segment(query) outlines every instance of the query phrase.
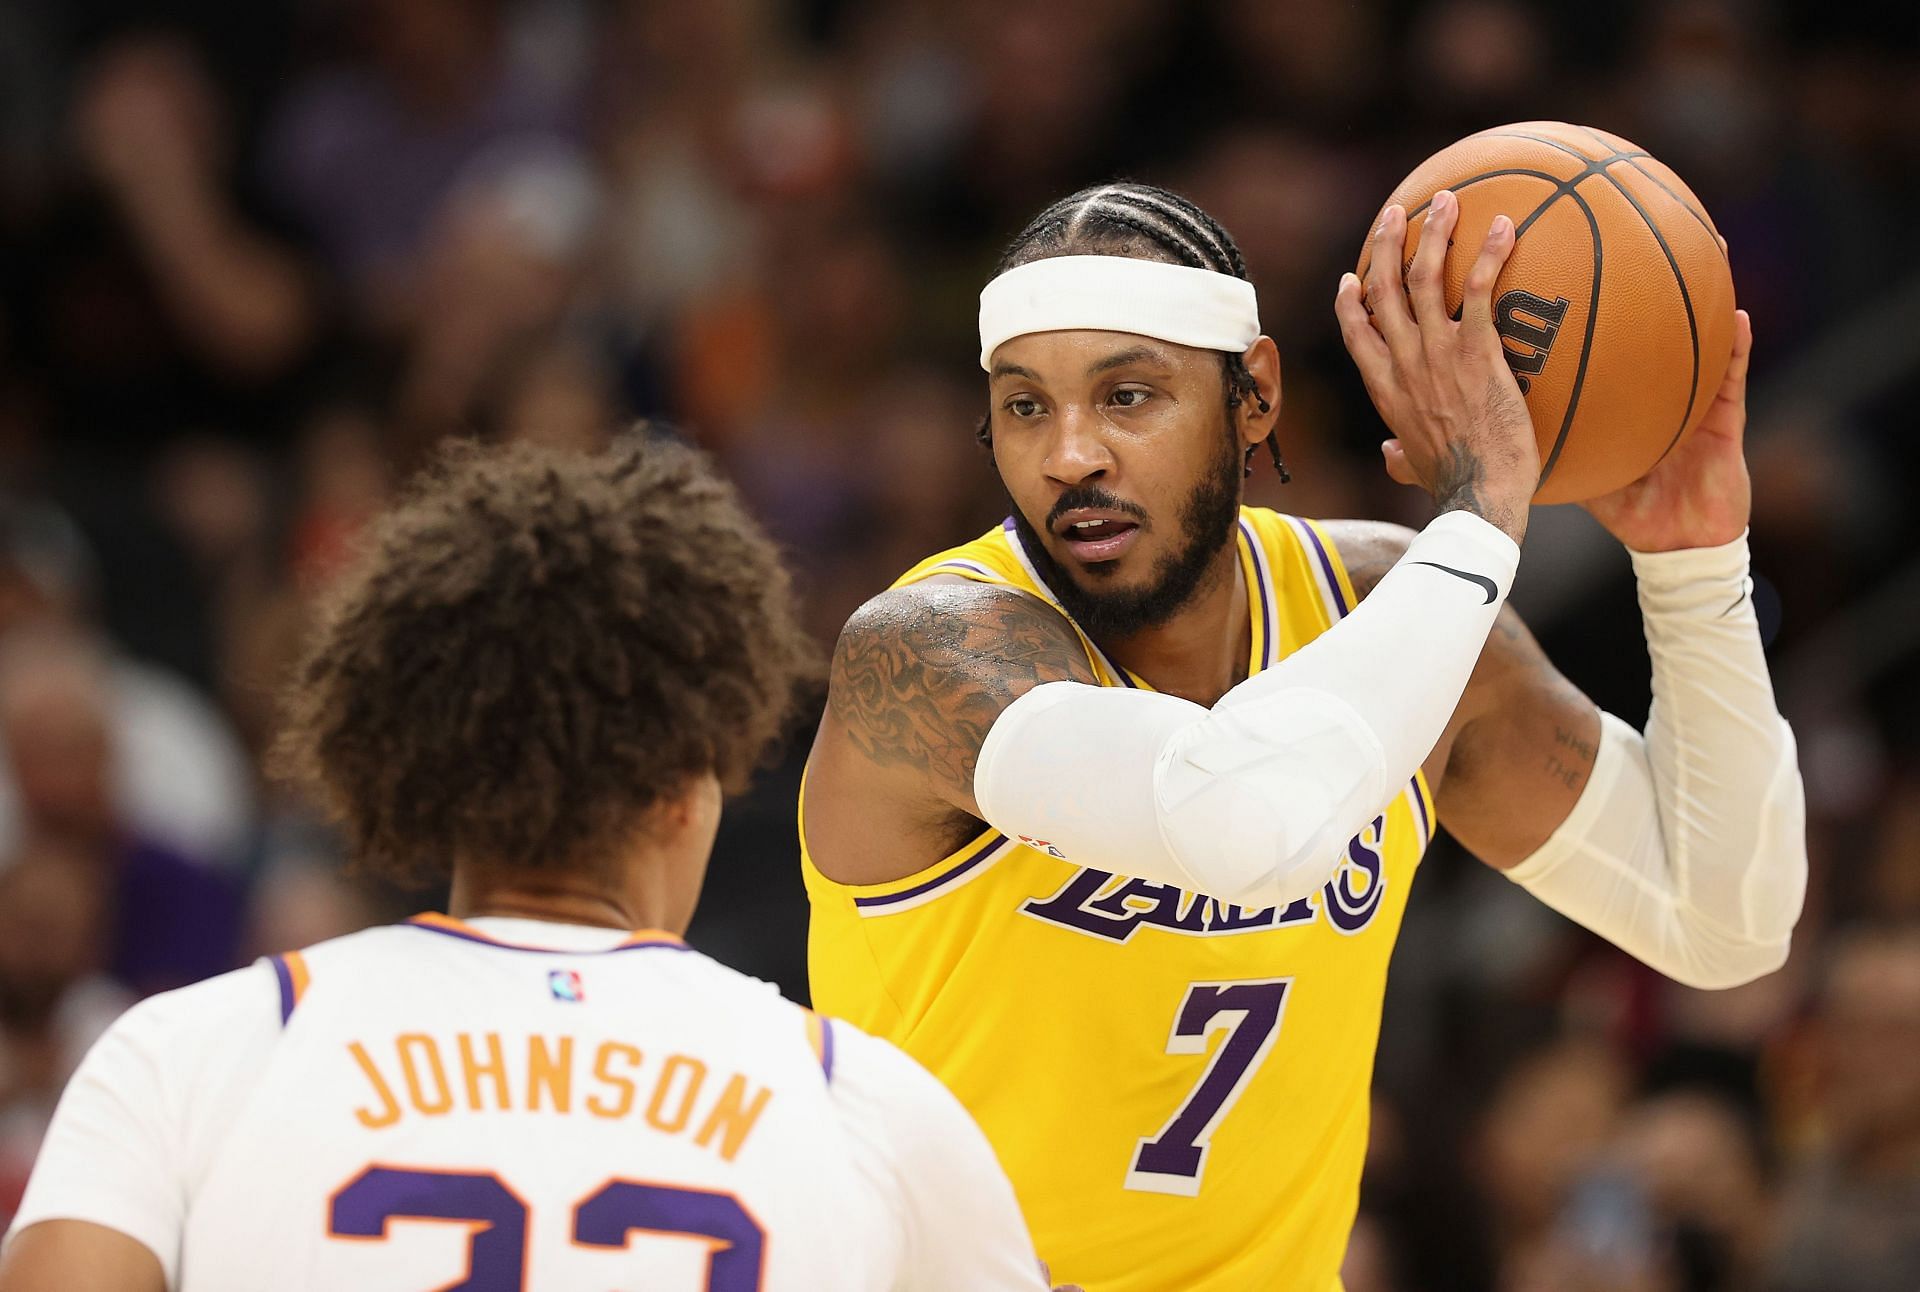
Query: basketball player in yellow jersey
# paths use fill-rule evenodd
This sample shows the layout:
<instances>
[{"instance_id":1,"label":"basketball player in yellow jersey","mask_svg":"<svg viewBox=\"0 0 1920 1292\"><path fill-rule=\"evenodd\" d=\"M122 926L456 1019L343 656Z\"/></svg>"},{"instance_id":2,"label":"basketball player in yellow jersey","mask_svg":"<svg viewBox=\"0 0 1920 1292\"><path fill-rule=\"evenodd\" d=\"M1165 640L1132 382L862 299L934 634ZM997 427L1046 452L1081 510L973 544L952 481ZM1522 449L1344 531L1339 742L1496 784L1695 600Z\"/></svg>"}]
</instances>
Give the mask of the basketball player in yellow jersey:
<instances>
[{"instance_id":1,"label":"basketball player in yellow jersey","mask_svg":"<svg viewBox=\"0 0 1920 1292\"><path fill-rule=\"evenodd\" d=\"M1419 859L1437 822L1545 901L1685 983L1723 987L1774 970L1784 958L1804 886L1803 804L1790 731L1775 710L1747 587L1748 481L1741 453L1748 330L1743 316L1725 386L1697 432L1641 483L1588 507L1634 553L1658 699L1644 733L1600 711L1550 665L1504 602L1540 467L1530 422L1493 325L1490 289L1514 242L1511 221L1459 233L1471 265L1461 317L1448 317L1439 283L1458 208L1443 192L1402 286L1405 212L1388 210L1375 234L1373 282L1343 278L1336 305L1346 341L1388 426L1387 469L1432 493L1439 516L1420 533L1361 521L1315 523L1239 506L1243 468L1276 424L1281 372L1236 248L1220 226L1177 194L1121 183L1077 193L1038 216L981 295L981 361L990 378L985 437L1014 508L1006 526L921 564L855 614L842 635L801 801L815 1005L898 1042L946 1081L993 1140L1054 1274L1098 1292L1330 1292L1356 1206L1374 1054L1389 957Z\"/></svg>"}]
</instances>

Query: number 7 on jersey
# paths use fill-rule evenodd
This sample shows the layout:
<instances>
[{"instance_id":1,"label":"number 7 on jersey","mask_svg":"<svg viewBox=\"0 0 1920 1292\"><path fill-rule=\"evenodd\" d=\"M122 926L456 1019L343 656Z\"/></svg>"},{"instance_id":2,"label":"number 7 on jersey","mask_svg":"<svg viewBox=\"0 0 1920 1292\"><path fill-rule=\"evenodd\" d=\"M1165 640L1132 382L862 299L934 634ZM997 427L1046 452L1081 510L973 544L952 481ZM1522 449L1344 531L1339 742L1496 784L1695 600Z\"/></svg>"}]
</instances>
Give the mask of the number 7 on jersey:
<instances>
[{"instance_id":1,"label":"number 7 on jersey","mask_svg":"<svg viewBox=\"0 0 1920 1292\"><path fill-rule=\"evenodd\" d=\"M1213 1132L1230 1110L1274 1044L1292 978L1191 983L1174 1020L1165 1051L1171 1055L1204 1054L1215 1031L1228 1031L1192 1091L1158 1132L1139 1141L1124 1185L1127 1189L1190 1196L1198 1195Z\"/></svg>"}]
</instances>

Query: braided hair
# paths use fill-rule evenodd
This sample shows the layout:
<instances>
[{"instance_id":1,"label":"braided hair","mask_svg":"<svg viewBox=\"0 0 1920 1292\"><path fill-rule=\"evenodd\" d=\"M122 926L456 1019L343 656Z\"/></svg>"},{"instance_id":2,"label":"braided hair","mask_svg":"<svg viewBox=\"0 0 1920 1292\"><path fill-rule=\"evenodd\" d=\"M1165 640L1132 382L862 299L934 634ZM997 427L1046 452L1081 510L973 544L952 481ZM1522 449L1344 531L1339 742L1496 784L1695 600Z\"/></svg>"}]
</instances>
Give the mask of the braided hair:
<instances>
[{"instance_id":1,"label":"braided hair","mask_svg":"<svg viewBox=\"0 0 1920 1292\"><path fill-rule=\"evenodd\" d=\"M1219 223L1196 204L1175 192L1148 184L1122 181L1083 189L1047 207L1016 236L999 261L995 276L1029 262L1065 255L1094 254L1163 261L1249 280L1250 274L1237 244ZM1222 353L1229 416L1250 396L1263 414L1271 410L1240 353ZM1290 481L1278 444L1276 427L1265 442L1282 483ZM983 417L977 432L982 443L991 445L990 422ZM1249 475L1255 447L1247 448Z\"/></svg>"}]
</instances>

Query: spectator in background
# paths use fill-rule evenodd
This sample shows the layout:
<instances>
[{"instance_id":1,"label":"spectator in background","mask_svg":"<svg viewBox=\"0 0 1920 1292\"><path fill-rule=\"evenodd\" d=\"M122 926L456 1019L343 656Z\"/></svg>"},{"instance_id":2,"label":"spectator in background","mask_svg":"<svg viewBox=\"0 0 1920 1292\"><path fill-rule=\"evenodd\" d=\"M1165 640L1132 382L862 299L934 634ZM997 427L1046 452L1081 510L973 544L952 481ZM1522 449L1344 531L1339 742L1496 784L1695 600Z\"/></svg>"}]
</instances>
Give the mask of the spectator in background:
<instances>
[{"instance_id":1,"label":"spectator in background","mask_svg":"<svg viewBox=\"0 0 1920 1292\"><path fill-rule=\"evenodd\" d=\"M242 381L264 381L284 374L312 340L317 326L318 286L291 249L246 222L226 192L233 161L224 104L189 46L175 38L133 38L107 49L82 86L74 124L81 157L119 216L169 318L183 339L215 366Z\"/></svg>"},{"instance_id":2,"label":"spectator in background","mask_svg":"<svg viewBox=\"0 0 1920 1292\"><path fill-rule=\"evenodd\" d=\"M1846 934L1834 947L1815 1017L1822 1084L1819 1101L1822 1145L1788 1180L1778 1222L1779 1243L1765 1287L1771 1292L1907 1292L1920 1286L1920 925L1905 923Z\"/></svg>"},{"instance_id":3,"label":"spectator in background","mask_svg":"<svg viewBox=\"0 0 1920 1292\"><path fill-rule=\"evenodd\" d=\"M1541 1270L1563 1268L1555 1228L1616 1128L1630 1077L1616 1053L1594 1041L1572 1038L1548 1045L1522 1059L1497 1087L1481 1129L1475 1157L1493 1225L1502 1289L1532 1288Z\"/></svg>"},{"instance_id":4,"label":"spectator in background","mask_svg":"<svg viewBox=\"0 0 1920 1292\"><path fill-rule=\"evenodd\" d=\"M69 628L16 629L0 641L0 740L12 769L19 805L19 851L49 848L82 860L106 895L106 968L124 986L141 995L185 985L234 967L239 933L241 893L236 877L148 838L121 815L112 792L118 750L112 718L113 682L106 657L97 641Z\"/></svg>"},{"instance_id":5,"label":"spectator in background","mask_svg":"<svg viewBox=\"0 0 1920 1292\"><path fill-rule=\"evenodd\" d=\"M174 852L225 869L244 864L253 826L252 768L223 716L187 683L166 671L112 651L92 637L93 561L80 533L56 508L0 497L0 645L34 628L69 634L95 652L102 712L117 756L105 770L114 816L141 837ZM29 798L11 751L0 742L0 865L29 829Z\"/></svg>"},{"instance_id":6,"label":"spectator in background","mask_svg":"<svg viewBox=\"0 0 1920 1292\"><path fill-rule=\"evenodd\" d=\"M1771 1231L1772 1210L1758 1108L1742 1107L1725 1095L1704 1086L1667 1090L1644 1098L1628 1109L1612 1152L1619 1165L1632 1173L1641 1190L1671 1273L1683 1292L1735 1292L1755 1286Z\"/></svg>"},{"instance_id":7,"label":"spectator in background","mask_svg":"<svg viewBox=\"0 0 1920 1292\"><path fill-rule=\"evenodd\" d=\"M175 37L139 34L113 39L72 75L64 133L68 150L29 206L38 217L0 243L0 374L32 392L58 458L85 467L69 483L104 509L124 504L127 467L142 464L154 446L184 429L223 425L243 434L270 435L324 330L323 291L290 231L277 224L248 179L229 105L191 47Z\"/></svg>"},{"instance_id":8,"label":"spectator in background","mask_svg":"<svg viewBox=\"0 0 1920 1292\"><path fill-rule=\"evenodd\" d=\"M511 56L503 0L352 0L346 11L358 60L316 71L294 87L267 135L266 158L270 183L278 198L313 232L330 263L345 280L356 307L378 331L404 332L431 316L415 292L440 248L450 198L473 185L513 186L515 173L538 175L542 159L559 156L565 168L577 113L565 72L556 78Z\"/></svg>"},{"instance_id":9,"label":"spectator in background","mask_svg":"<svg viewBox=\"0 0 1920 1292\"><path fill-rule=\"evenodd\" d=\"M0 1228L17 1205L37 1149L64 1083L94 1040L132 1001L134 996L102 973L108 950L108 895L90 859L49 842L13 856L0 870Z\"/></svg>"}]
</instances>

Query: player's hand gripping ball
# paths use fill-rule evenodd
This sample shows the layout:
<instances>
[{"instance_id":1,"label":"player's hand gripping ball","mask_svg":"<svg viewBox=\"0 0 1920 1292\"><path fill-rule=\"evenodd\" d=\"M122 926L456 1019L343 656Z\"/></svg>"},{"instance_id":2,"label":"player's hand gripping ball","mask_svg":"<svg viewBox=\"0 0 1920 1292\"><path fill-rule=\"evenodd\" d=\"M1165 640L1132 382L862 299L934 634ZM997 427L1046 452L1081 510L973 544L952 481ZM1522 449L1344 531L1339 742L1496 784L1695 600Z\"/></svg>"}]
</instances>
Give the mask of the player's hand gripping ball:
<instances>
[{"instance_id":1,"label":"player's hand gripping ball","mask_svg":"<svg viewBox=\"0 0 1920 1292\"><path fill-rule=\"evenodd\" d=\"M1542 467L1536 503L1582 501L1613 492L1643 477L1687 435L1711 407L1727 367L1735 332L1733 284L1722 240L1697 198L1671 170L1630 142L1605 132L1559 122L1528 122L1497 127L1463 139L1428 159L1401 183L1384 205L1400 204L1408 214L1403 270L1412 262L1432 194L1449 188L1459 200L1459 252L1478 249L1495 215L1507 214L1516 226L1516 243L1494 287L1495 324L1535 426ZM1444 286L1448 307L1457 314L1473 253L1448 255ZM1362 251L1358 273L1365 282L1372 239Z\"/></svg>"}]
</instances>

